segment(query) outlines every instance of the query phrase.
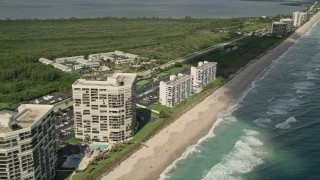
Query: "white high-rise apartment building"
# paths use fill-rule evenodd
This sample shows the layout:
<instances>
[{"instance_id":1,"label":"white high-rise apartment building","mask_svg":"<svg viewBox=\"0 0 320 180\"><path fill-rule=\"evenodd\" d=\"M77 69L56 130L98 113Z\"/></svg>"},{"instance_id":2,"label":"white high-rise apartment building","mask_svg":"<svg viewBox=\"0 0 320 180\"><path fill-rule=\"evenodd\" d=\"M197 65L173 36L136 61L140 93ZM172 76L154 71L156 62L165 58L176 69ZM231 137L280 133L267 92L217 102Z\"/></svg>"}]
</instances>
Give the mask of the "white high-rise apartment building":
<instances>
[{"instance_id":1,"label":"white high-rise apartment building","mask_svg":"<svg viewBox=\"0 0 320 180\"><path fill-rule=\"evenodd\" d=\"M293 27L293 23L294 21L292 19L288 18L284 19L282 19L279 21L287 24L287 30L289 30Z\"/></svg>"},{"instance_id":2,"label":"white high-rise apartment building","mask_svg":"<svg viewBox=\"0 0 320 180\"><path fill-rule=\"evenodd\" d=\"M286 33L287 31L287 24L284 22L273 22L272 25L271 29L271 33L274 35L282 35Z\"/></svg>"},{"instance_id":3,"label":"white high-rise apartment building","mask_svg":"<svg viewBox=\"0 0 320 180\"><path fill-rule=\"evenodd\" d=\"M300 27L307 19L307 13L301 12L294 12L293 15L293 26L298 27Z\"/></svg>"},{"instance_id":4,"label":"white high-rise apartment building","mask_svg":"<svg viewBox=\"0 0 320 180\"><path fill-rule=\"evenodd\" d=\"M200 62L198 63L198 67L191 67L191 74L193 77L193 86L196 87L202 87L206 85L216 79L216 74L217 64L216 62L212 62L204 61L205 62Z\"/></svg>"},{"instance_id":5,"label":"white high-rise apartment building","mask_svg":"<svg viewBox=\"0 0 320 180\"><path fill-rule=\"evenodd\" d=\"M188 75L178 74L178 76L172 75L170 77L170 81L168 82L161 81L160 84L160 89L159 102L163 105L171 107L177 104L187 98L191 95L193 91L192 84L192 79L193 79L191 75Z\"/></svg>"},{"instance_id":6,"label":"white high-rise apartment building","mask_svg":"<svg viewBox=\"0 0 320 180\"><path fill-rule=\"evenodd\" d=\"M53 113L53 106L49 105L45 105L23 104L18 109L18 114L12 115L6 112L0 114L0 179L20 180L49 180L55 178L57 157L56 152L57 149L55 140L56 136L55 125Z\"/></svg>"},{"instance_id":7,"label":"white high-rise apartment building","mask_svg":"<svg viewBox=\"0 0 320 180\"><path fill-rule=\"evenodd\" d=\"M109 76L105 75L103 76L87 75L73 83L72 87L73 89L74 110L75 116L75 137L92 141L109 142L118 142L123 141L133 136L136 123L135 87L136 74L124 73L116 73Z\"/></svg>"}]
</instances>

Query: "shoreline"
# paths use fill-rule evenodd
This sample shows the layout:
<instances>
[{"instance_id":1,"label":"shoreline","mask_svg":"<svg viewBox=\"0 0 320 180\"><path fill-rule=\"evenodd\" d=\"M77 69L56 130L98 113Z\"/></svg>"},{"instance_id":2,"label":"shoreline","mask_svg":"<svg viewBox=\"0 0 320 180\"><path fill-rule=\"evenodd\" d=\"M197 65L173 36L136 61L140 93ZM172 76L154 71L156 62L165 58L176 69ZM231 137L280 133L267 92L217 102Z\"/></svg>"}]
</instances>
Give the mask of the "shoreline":
<instances>
[{"instance_id":1,"label":"shoreline","mask_svg":"<svg viewBox=\"0 0 320 180\"><path fill-rule=\"evenodd\" d=\"M171 124L151 138L146 143L147 147L143 147L131 155L128 159L123 162L115 169L108 174L107 174L101 179L158 179L161 173L185 152L188 148L197 144L203 137L207 135L214 126L217 119L217 115L220 111L224 110L230 106L233 99L239 97L250 85L266 68L270 66L273 61L277 59L287 51L297 40L299 38L307 33L309 29L313 27L320 17L320 11L289 37L277 46L255 61L251 62L225 84L210 95L203 101L188 111Z\"/></svg>"}]
</instances>

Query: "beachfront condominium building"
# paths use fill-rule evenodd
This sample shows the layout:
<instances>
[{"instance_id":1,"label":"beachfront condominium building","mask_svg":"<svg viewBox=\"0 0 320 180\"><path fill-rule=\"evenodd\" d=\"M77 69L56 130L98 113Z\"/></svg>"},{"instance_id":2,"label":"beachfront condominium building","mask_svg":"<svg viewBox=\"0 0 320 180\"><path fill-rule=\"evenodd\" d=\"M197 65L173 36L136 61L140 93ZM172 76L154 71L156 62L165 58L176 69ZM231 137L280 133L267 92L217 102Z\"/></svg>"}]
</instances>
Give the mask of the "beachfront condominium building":
<instances>
[{"instance_id":1,"label":"beachfront condominium building","mask_svg":"<svg viewBox=\"0 0 320 180\"><path fill-rule=\"evenodd\" d=\"M73 93L75 120L75 137L90 141L103 142L120 142L132 137L133 136L136 123L135 89L136 74L124 73L116 73L112 75L95 76L97 75L86 75L72 84Z\"/></svg>"},{"instance_id":2,"label":"beachfront condominium building","mask_svg":"<svg viewBox=\"0 0 320 180\"><path fill-rule=\"evenodd\" d=\"M283 22L273 22L272 25L271 30L271 34L278 36L284 35L287 31L287 24Z\"/></svg>"},{"instance_id":3,"label":"beachfront condominium building","mask_svg":"<svg viewBox=\"0 0 320 180\"><path fill-rule=\"evenodd\" d=\"M293 22L293 20L289 18L284 18L286 19L282 19L279 21L287 24L287 30L288 30L292 29L293 25L294 20Z\"/></svg>"},{"instance_id":4,"label":"beachfront condominium building","mask_svg":"<svg viewBox=\"0 0 320 180\"><path fill-rule=\"evenodd\" d=\"M168 82L161 81L160 84L159 102L163 105L171 107L177 104L187 98L192 94L193 90L192 83L192 79L193 79L191 75L187 75L179 74L177 75L179 76L173 75L170 76L170 81Z\"/></svg>"},{"instance_id":5,"label":"beachfront condominium building","mask_svg":"<svg viewBox=\"0 0 320 180\"><path fill-rule=\"evenodd\" d=\"M193 77L193 86L196 87L202 87L206 85L216 79L216 75L217 63L215 62L211 62L205 61L203 62L199 62L197 67L191 67L191 74Z\"/></svg>"},{"instance_id":6,"label":"beachfront condominium building","mask_svg":"<svg viewBox=\"0 0 320 180\"><path fill-rule=\"evenodd\" d=\"M293 26L296 27L300 27L307 19L307 13L301 12L294 12L293 15Z\"/></svg>"},{"instance_id":7,"label":"beachfront condominium building","mask_svg":"<svg viewBox=\"0 0 320 180\"><path fill-rule=\"evenodd\" d=\"M44 179L49 180L55 178L57 157L56 152L57 149L55 140L56 138L55 125L53 113L53 106L49 105L43 105L26 104L19 106L17 115L6 112L0 113L0 179L25 180L42 180Z\"/></svg>"}]
</instances>

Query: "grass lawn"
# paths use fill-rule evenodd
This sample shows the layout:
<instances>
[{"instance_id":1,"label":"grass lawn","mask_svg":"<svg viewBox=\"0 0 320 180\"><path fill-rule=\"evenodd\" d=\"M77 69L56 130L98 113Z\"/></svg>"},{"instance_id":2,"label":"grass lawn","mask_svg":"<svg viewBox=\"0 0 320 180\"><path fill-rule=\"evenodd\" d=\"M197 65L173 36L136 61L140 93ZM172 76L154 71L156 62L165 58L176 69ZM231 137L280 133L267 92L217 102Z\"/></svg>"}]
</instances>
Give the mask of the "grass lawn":
<instances>
[{"instance_id":1,"label":"grass lawn","mask_svg":"<svg viewBox=\"0 0 320 180\"><path fill-rule=\"evenodd\" d=\"M165 72L160 72L162 73L157 74L157 78L161 79L162 78L168 76L169 74Z\"/></svg>"},{"instance_id":2,"label":"grass lawn","mask_svg":"<svg viewBox=\"0 0 320 180\"><path fill-rule=\"evenodd\" d=\"M10 106L6 103L0 103L0 110L5 108L9 108Z\"/></svg>"},{"instance_id":3,"label":"grass lawn","mask_svg":"<svg viewBox=\"0 0 320 180\"><path fill-rule=\"evenodd\" d=\"M135 84L139 87L141 87L146 85L152 82L152 80L150 79L144 79L139 81Z\"/></svg>"},{"instance_id":4,"label":"grass lawn","mask_svg":"<svg viewBox=\"0 0 320 180\"><path fill-rule=\"evenodd\" d=\"M160 112L161 111L168 111L172 108L163 105L159 103L154 105L153 104L152 109Z\"/></svg>"},{"instance_id":5,"label":"grass lawn","mask_svg":"<svg viewBox=\"0 0 320 180\"><path fill-rule=\"evenodd\" d=\"M161 72L156 75L158 79L159 78L160 79L170 75L176 75L181 72L185 70L190 70L191 65L187 64L184 64L180 67L173 67L165 71Z\"/></svg>"},{"instance_id":6,"label":"grass lawn","mask_svg":"<svg viewBox=\"0 0 320 180\"><path fill-rule=\"evenodd\" d=\"M70 138L67 142L70 144L74 144L81 143L83 142L82 139L80 139L73 137L74 138Z\"/></svg>"}]
</instances>

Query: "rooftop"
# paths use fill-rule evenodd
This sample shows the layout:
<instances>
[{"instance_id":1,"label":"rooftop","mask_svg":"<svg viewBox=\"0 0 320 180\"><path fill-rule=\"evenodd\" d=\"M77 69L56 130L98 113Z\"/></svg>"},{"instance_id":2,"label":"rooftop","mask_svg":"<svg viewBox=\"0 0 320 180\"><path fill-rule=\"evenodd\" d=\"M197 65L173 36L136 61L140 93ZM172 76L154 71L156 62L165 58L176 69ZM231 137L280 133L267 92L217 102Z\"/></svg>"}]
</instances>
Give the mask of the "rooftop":
<instances>
[{"instance_id":1,"label":"rooftop","mask_svg":"<svg viewBox=\"0 0 320 180\"><path fill-rule=\"evenodd\" d=\"M214 62L207 62L205 61L204 63L200 65L200 63L197 68L196 66L197 69L202 70L207 69L209 67L214 66L218 63Z\"/></svg>"},{"instance_id":2,"label":"rooftop","mask_svg":"<svg viewBox=\"0 0 320 180\"><path fill-rule=\"evenodd\" d=\"M52 63L53 66L61 69L72 69L70 67L59 63Z\"/></svg>"},{"instance_id":3,"label":"rooftop","mask_svg":"<svg viewBox=\"0 0 320 180\"><path fill-rule=\"evenodd\" d=\"M181 83L182 82L188 79L192 78L192 75L185 75L181 76L177 76L176 79L169 81L167 83L168 86L174 86Z\"/></svg>"},{"instance_id":4,"label":"rooftop","mask_svg":"<svg viewBox=\"0 0 320 180\"><path fill-rule=\"evenodd\" d=\"M286 23L284 22L273 22L273 24L286 25Z\"/></svg>"},{"instance_id":5,"label":"rooftop","mask_svg":"<svg viewBox=\"0 0 320 180\"><path fill-rule=\"evenodd\" d=\"M279 21L294 21L290 18L284 18L286 19L282 19Z\"/></svg>"},{"instance_id":6,"label":"rooftop","mask_svg":"<svg viewBox=\"0 0 320 180\"><path fill-rule=\"evenodd\" d=\"M50 64L54 62L50 60L45 58L40 58L39 60L40 62Z\"/></svg>"},{"instance_id":7,"label":"rooftop","mask_svg":"<svg viewBox=\"0 0 320 180\"><path fill-rule=\"evenodd\" d=\"M15 124L20 128L26 128L32 125L33 124L45 115L54 107L51 105L42 105L26 104L22 104L24 105L20 105L18 109L18 113L15 115L12 113L8 112L0 113L0 133L4 133L11 132L15 130L15 129L10 125Z\"/></svg>"},{"instance_id":8,"label":"rooftop","mask_svg":"<svg viewBox=\"0 0 320 180\"><path fill-rule=\"evenodd\" d=\"M85 75L80 79L74 82L73 85L86 85L108 86L115 86L113 87L122 86L132 86L132 85L135 81L137 75L132 73L115 73L112 75Z\"/></svg>"},{"instance_id":9,"label":"rooftop","mask_svg":"<svg viewBox=\"0 0 320 180\"><path fill-rule=\"evenodd\" d=\"M70 56L72 57L68 57L56 58L55 61L65 61L63 60L68 61L78 59L84 59L84 56Z\"/></svg>"}]
</instances>

